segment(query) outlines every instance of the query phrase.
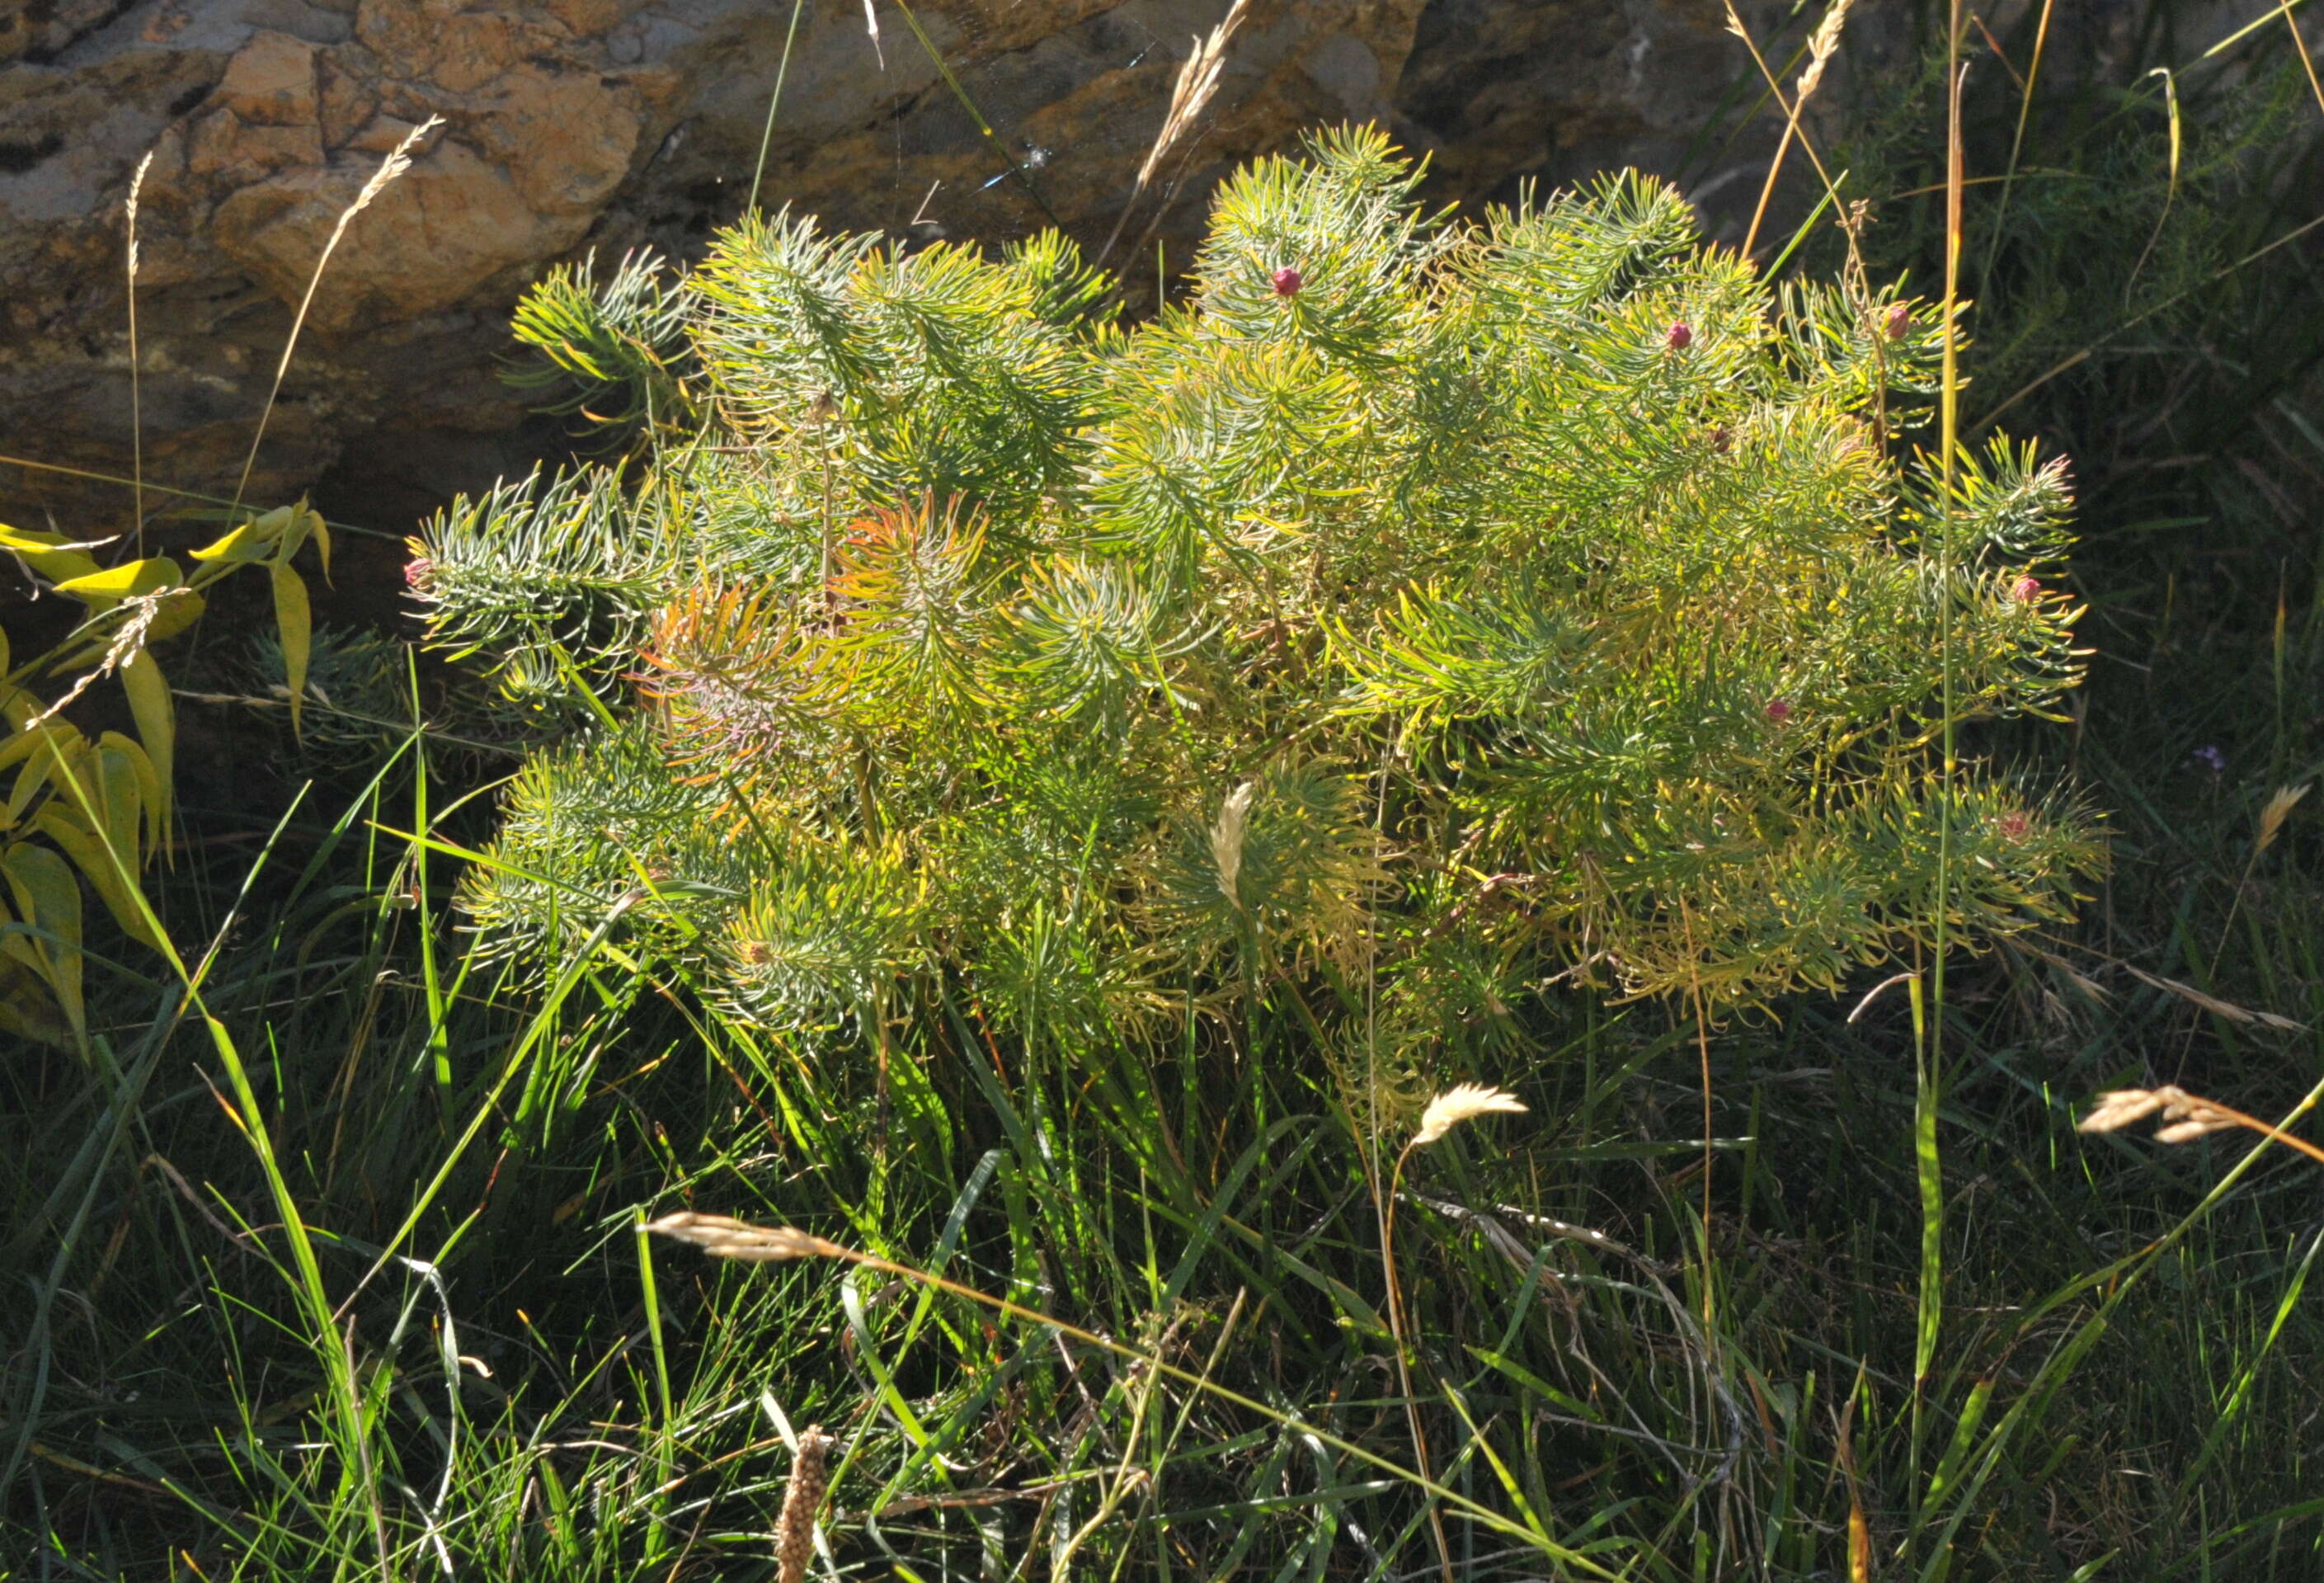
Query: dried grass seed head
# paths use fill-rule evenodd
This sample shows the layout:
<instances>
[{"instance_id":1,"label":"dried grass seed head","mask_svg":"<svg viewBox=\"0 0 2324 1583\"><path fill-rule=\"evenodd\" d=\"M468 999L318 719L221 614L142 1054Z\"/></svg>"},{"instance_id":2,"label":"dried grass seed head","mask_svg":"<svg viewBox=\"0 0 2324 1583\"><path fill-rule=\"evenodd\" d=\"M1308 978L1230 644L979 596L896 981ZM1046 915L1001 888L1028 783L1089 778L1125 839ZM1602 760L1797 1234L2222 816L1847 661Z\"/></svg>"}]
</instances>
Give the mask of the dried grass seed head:
<instances>
[{"instance_id":1,"label":"dried grass seed head","mask_svg":"<svg viewBox=\"0 0 2324 1583\"><path fill-rule=\"evenodd\" d=\"M1240 28L1248 11L1248 0L1237 0L1206 38L1199 38L1176 79L1163 125L1136 178L1135 189L1141 192L1148 184L1162 162L1197 120L1216 91L1226 45Z\"/></svg>"},{"instance_id":2,"label":"dried grass seed head","mask_svg":"<svg viewBox=\"0 0 2324 1583\"><path fill-rule=\"evenodd\" d=\"M826 1458L834 1441L816 1426L811 1426L802 1432L775 1531L775 1546L779 1583L801 1583L813 1551L815 1517L830 1482Z\"/></svg>"},{"instance_id":3,"label":"dried grass seed head","mask_svg":"<svg viewBox=\"0 0 2324 1583\"><path fill-rule=\"evenodd\" d=\"M779 1262L799 1258L844 1258L847 1251L832 1242L790 1227L754 1226L726 1217L688 1212L673 1213L647 1224L646 1231L695 1245L714 1256L750 1262Z\"/></svg>"},{"instance_id":4,"label":"dried grass seed head","mask_svg":"<svg viewBox=\"0 0 2324 1583\"><path fill-rule=\"evenodd\" d=\"M2102 1093L2096 1107L2077 1125L2079 1132L2101 1133L2116 1131L2159 1113L2166 1125L2154 1134L2159 1143L2177 1143L2241 1125L2239 1117L2215 1104L2173 1085L2150 1090L2130 1089Z\"/></svg>"},{"instance_id":5,"label":"dried grass seed head","mask_svg":"<svg viewBox=\"0 0 2324 1583\"><path fill-rule=\"evenodd\" d=\"M1462 1084L1439 1094L1425 1109L1420 1127L1411 1141L1413 1146L1424 1146L1439 1141L1453 1127L1474 1117L1495 1113L1523 1114L1528 1107L1507 1092L1482 1085Z\"/></svg>"}]
</instances>

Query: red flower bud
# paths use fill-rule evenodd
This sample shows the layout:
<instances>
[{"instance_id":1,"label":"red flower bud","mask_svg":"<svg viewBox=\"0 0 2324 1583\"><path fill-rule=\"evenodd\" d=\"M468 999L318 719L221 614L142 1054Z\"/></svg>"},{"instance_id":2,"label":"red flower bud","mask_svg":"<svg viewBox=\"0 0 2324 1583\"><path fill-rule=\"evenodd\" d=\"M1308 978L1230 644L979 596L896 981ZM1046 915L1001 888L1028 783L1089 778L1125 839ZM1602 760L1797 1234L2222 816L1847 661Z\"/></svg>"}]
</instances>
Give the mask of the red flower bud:
<instances>
[{"instance_id":1,"label":"red flower bud","mask_svg":"<svg viewBox=\"0 0 2324 1583\"><path fill-rule=\"evenodd\" d=\"M1765 717L1772 723L1778 725L1785 724L1794 715L1794 708L1788 700L1781 697L1776 697L1768 700L1764 708Z\"/></svg>"},{"instance_id":2,"label":"red flower bud","mask_svg":"<svg viewBox=\"0 0 2324 1583\"><path fill-rule=\"evenodd\" d=\"M1681 351L1689 347L1693 338L1693 333L1690 326L1683 319L1671 324L1666 335L1666 346L1671 351Z\"/></svg>"},{"instance_id":3,"label":"red flower bud","mask_svg":"<svg viewBox=\"0 0 2324 1583\"><path fill-rule=\"evenodd\" d=\"M2029 816L2022 810L2013 810L2001 815L1996 822L1997 832L2004 838L2012 842L2022 840L2031 830L2031 821Z\"/></svg>"},{"instance_id":4,"label":"red flower bud","mask_svg":"<svg viewBox=\"0 0 2324 1583\"><path fill-rule=\"evenodd\" d=\"M1890 340L1902 340L1910 328L1911 310L1907 303L1899 301L1890 307L1885 317L1885 333Z\"/></svg>"},{"instance_id":5,"label":"red flower bud","mask_svg":"<svg viewBox=\"0 0 2324 1583\"><path fill-rule=\"evenodd\" d=\"M2042 586L2036 578L2028 575L2018 578L2011 586L2010 592L2012 599L2020 604L2031 603L2039 597L2043 591Z\"/></svg>"},{"instance_id":6,"label":"red flower bud","mask_svg":"<svg viewBox=\"0 0 2324 1583\"><path fill-rule=\"evenodd\" d=\"M1297 268L1286 265L1277 270L1271 277L1274 290L1277 295L1287 298L1295 296L1304 286L1304 277Z\"/></svg>"},{"instance_id":7,"label":"red flower bud","mask_svg":"<svg viewBox=\"0 0 2324 1583\"><path fill-rule=\"evenodd\" d=\"M1710 442L1713 450L1719 454L1726 454L1731 449L1732 437L1731 432L1724 424L1712 428L1710 436Z\"/></svg>"},{"instance_id":8,"label":"red flower bud","mask_svg":"<svg viewBox=\"0 0 2324 1583\"><path fill-rule=\"evenodd\" d=\"M432 575L433 562L426 556L416 556L403 566L403 577L408 588L416 592L425 593Z\"/></svg>"}]
</instances>

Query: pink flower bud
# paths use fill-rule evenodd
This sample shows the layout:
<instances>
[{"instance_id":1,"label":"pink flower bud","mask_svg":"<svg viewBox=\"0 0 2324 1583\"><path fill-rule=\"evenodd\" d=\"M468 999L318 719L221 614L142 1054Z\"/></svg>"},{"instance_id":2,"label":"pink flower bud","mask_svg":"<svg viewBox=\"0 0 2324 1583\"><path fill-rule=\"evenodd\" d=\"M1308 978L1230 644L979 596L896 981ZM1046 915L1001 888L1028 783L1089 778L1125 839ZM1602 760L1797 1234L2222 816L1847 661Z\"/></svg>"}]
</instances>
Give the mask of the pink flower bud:
<instances>
[{"instance_id":1,"label":"pink flower bud","mask_svg":"<svg viewBox=\"0 0 2324 1583\"><path fill-rule=\"evenodd\" d=\"M2030 575L2019 577L2011 586L2010 594L2013 600L2021 604L2032 603L2041 596L2043 589L2040 581Z\"/></svg>"},{"instance_id":2,"label":"pink flower bud","mask_svg":"<svg viewBox=\"0 0 2324 1583\"><path fill-rule=\"evenodd\" d=\"M2002 814L1996 821L1996 829L2003 838L2014 842L2024 839L2031 830L2031 821L2029 816L2022 810L2013 810Z\"/></svg>"},{"instance_id":3,"label":"pink flower bud","mask_svg":"<svg viewBox=\"0 0 2324 1583\"><path fill-rule=\"evenodd\" d=\"M1710 442L1714 452L1724 455L1730 451L1732 441L1731 430L1724 425L1718 425L1711 430Z\"/></svg>"},{"instance_id":4,"label":"pink flower bud","mask_svg":"<svg viewBox=\"0 0 2324 1583\"><path fill-rule=\"evenodd\" d=\"M1772 723L1781 725L1786 723L1794 715L1794 708L1788 700L1781 697L1776 697L1767 700L1763 711L1766 718Z\"/></svg>"},{"instance_id":5,"label":"pink flower bud","mask_svg":"<svg viewBox=\"0 0 2324 1583\"><path fill-rule=\"evenodd\" d=\"M1693 338L1693 333L1690 326L1683 320L1673 322L1666 334L1666 347L1673 351L1683 351L1690 346Z\"/></svg>"},{"instance_id":6,"label":"pink flower bud","mask_svg":"<svg viewBox=\"0 0 2324 1583\"><path fill-rule=\"evenodd\" d=\"M403 577L408 588L415 592L423 593L427 591L433 571L433 562L426 556L415 556L403 566Z\"/></svg>"},{"instance_id":7,"label":"pink flower bud","mask_svg":"<svg viewBox=\"0 0 2324 1583\"><path fill-rule=\"evenodd\" d=\"M1892 341L1903 339L1909 329L1911 319L1911 310L1907 303L1900 301L1891 305L1886 315L1884 327L1886 337Z\"/></svg>"},{"instance_id":8,"label":"pink flower bud","mask_svg":"<svg viewBox=\"0 0 2324 1583\"><path fill-rule=\"evenodd\" d=\"M1277 269L1271 277L1274 290L1277 295L1287 298L1295 296L1304 286L1304 277L1297 268L1286 265Z\"/></svg>"}]
</instances>

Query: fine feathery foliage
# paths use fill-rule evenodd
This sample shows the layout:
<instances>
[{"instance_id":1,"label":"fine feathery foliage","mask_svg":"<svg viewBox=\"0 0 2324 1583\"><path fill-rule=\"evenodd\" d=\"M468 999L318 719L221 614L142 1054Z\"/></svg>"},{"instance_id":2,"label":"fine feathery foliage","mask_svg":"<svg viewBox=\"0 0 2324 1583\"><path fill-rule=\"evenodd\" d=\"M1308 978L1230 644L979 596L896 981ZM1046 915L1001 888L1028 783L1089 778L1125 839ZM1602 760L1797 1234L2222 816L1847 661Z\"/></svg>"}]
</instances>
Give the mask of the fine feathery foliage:
<instances>
[{"instance_id":1,"label":"fine feathery foliage","mask_svg":"<svg viewBox=\"0 0 2324 1583\"><path fill-rule=\"evenodd\" d=\"M1017 1032L1170 1023L1262 982L1324 986L1310 1020L1360 1010L1374 1052L1489 1041L1519 1003L1560 978L1734 1010L1848 977L1927 943L1942 904L1952 940L1975 945L2062 915L2098 855L2086 819L2061 795L1969 757L1949 781L1934 744L1948 680L1958 722L2052 714L2079 675L2072 599L2056 590L2070 498L2061 465L2003 440L1958 458L1950 499L1923 449L1941 316L1891 287L1767 285L1734 255L1706 247L1675 192L1637 177L1465 221L1416 207L1416 171L1375 133L1339 132L1225 183L1184 301L1133 329L1111 321L1105 283L1055 234L987 255L949 244L915 252L780 215L729 229L697 272L665 285L626 272L597 300L559 276L520 312L529 339L560 338L594 414L651 422L632 458L456 503L416 542L411 578L438 643L490 663L514 695L585 725L521 773L466 903L487 943L545 969L608 923L759 1018L869 1041L954 982Z\"/></svg>"}]
</instances>

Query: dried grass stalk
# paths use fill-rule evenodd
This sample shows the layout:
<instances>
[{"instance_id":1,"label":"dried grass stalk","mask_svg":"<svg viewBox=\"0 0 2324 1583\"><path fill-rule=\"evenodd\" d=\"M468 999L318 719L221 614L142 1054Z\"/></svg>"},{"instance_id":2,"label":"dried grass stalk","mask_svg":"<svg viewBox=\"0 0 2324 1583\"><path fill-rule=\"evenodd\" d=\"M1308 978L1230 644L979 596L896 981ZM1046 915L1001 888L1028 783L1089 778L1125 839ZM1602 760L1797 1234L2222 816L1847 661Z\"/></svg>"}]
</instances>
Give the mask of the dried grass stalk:
<instances>
[{"instance_id":1,"label":"dried grass stalk","mask_svg":"<svg viewBox=\"0 0 2324 1583\"><path fill-rule=\"evenodd\" d=\"M238 510L247 486L263 434L322 275L352 220L410 168L412 151L422 139L444 123L440 116L433 116L411 130L383 160L378 171L368 180L350 206L341 213L309 278L289 334L235 492L235 508Z\"/></svg>"},{"instance_id":2,"label":"dried grass stalk","mask_svg":"<svg viewBox=\"0 0 2324 1583\"><path fill-rule=\"evenodd\" d=\"M2126 1089L2101 1094L2096 1106L2076 1126L2083 1133L2107 1133L2121 1130L2158 1113L2165 1124L2154 1134L2157 1141L2168 1144L2181 1143L2233 1127L2254 1131L2324 1162L2324 1150L2260 1119L2176 1087L2168 1085L2153 1089Z\"/></svg>"},{"instance_id":3,"label":"dried grass stalk","mask_svg":"<svg viewBox=\"0 0 2324 1583\"><path fill-rule=\"evenodd\" d=\"M1806 143L1800 130L1801 118L1809 98L1817 91L1838 45L1854 0L1835 0L1809 40L1809 64L1796 80L1793 102L1785 108L1785 125L1772 162L1741 250L1743 257L1749 258L1788 152L1795 139ZM1780 107L1784 96L1730 0L1726 2L1726 29L1743 42L1752 53ZM1811 145L1808 152L1830 187L1830 180Z\"/></svg>"},{"instance_id":4,"label":"dried grass stalk","mask_svg":"<svg viewBox=\"0 0 2324 1583\"><path fill-rule=\"evenodd\" d=\"M730 1217L679 1211L648 1223L647 1231L692 1244L715 1256L748 1262L779 1262L800 1258L847 1258L850 1253L837 1245L792 1227L753 1226Z\"/></svg>"},{"instance_id":5,"label":"dried grass stalk","mask_svg":"<svg viewBox=\"0 0 2324 1583\"><path fill-rule=\"evenodd\" d=\"M138 557L143 556L143 467L142 463L142 399L136 310L136 289L140 263L137 225L142 188L154 155L150 149L136 166L126 199L126 308L133 424L133 506Z\"/></svg>"},{"instance_id":6,"label":"dried grass stalk","mask_svg":"<svg viewBox=\"0 0 2324 1583\"><path fill-rule=\"evenodd\" d=\"M1204 39L1198 39L1176 79L1165 121L1136 179L1132 201L1148 185L1170 151L1183 139L1215 95L1226 46L1244 21L1249 0L1234 0L1226 14Z\"/></svg>"},{"instance_id":7,"label":"dried grass stalk","mask_svg":"<svg viewBox=\"0 0 2324 1583\"><path fill-rule=\"evenodd\" d=\"M1226 47L1242 24L1248 11L1248 0L1234 0L1225 15L1205 38L1195 38L1193 50L1176 79L1164 121L1135 179L1132 193L1097 260L1101 263L1110 255L1133 209L1164 162L1198 121L1216 92Z\"/></svg>"}]
</instances>

